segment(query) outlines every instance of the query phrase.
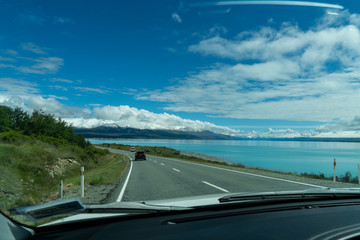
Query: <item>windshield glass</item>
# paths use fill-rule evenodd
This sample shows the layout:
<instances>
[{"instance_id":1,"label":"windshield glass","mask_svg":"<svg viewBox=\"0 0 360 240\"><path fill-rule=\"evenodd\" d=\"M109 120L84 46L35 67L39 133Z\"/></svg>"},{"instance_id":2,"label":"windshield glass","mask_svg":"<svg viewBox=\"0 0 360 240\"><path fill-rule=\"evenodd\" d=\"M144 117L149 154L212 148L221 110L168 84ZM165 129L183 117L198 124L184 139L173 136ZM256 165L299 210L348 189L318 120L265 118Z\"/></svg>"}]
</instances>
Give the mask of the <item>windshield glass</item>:
<instances>
[{"instance_id":1,"label":"windshield glass","mask_svg":"<svg viewBox=\"0 0 360 240\"><path fill-rule=\"evenodd\" d=\"M1 1L0 6L0 159L0 208L7 215L11 208L40 204L62 199L77 197L85 204L161 200L164 205L174 198L195 197L204 198L208 194L251 193L273 191L302 190L313 188L358 188L358 161L360 154L360 122L358 105L360 101L360 4L354 0L331 1L141 1L62 1Z\"/></svg>"}]
</instances>

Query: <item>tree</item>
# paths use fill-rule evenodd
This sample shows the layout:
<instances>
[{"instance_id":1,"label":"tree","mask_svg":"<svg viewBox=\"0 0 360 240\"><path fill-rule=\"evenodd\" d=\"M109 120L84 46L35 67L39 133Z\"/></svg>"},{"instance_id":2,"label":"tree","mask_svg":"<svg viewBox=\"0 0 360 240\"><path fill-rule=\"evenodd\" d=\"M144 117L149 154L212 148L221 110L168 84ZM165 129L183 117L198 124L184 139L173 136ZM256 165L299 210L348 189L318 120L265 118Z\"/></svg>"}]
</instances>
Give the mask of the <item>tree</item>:
<instances>
[{"instance_id":1,"label":"tree","mask_svg":"<svg viewBox=\"0 0 360 240\"><path fill-rule=\"evenodd\" d=\"M11 108L10 108L6 106L0 106L0 132L9 131L7 130L11 129L12 125L11 119L9 117L9 113L11 112Z\"/></svg>"},{"instance_id":2,"label":"tree","mask_svg":"<svg viewBox=\"0 0 360 240\"><path fill-rule=\"evenodd\" d=\"M75 134L73 128L60 118L56 118L51 114L47 114L42 111L34 110L31 116L19 108L13 109L9 107L0 105L0 132L4 132L12 130L21 132L23 134L28 136L39 137L39 139L45 139L41 137L48 137L61 140L60 142L66 142L77 145L83 148L85 148L91 144L81 135Z\"/></svg>"}]
</instances>

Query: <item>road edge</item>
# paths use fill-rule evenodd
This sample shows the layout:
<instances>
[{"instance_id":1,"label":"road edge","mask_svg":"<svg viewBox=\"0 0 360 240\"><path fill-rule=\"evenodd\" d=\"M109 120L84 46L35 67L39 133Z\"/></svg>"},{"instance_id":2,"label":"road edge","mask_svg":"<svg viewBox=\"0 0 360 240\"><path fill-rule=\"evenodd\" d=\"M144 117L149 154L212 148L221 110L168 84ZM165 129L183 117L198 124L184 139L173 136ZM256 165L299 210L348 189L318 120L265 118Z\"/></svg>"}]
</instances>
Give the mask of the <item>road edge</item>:
<instances>
[{"instance_id":1,"label":"road edge","mask_svg":"<svg viewBox=\"0 0 360 240\"><path fill-rule=\"evenodd\" d=\"M129 158L130 162L130 167L125 181L120 192L118 197L117 198L116 202L120 202L122 199L124 194L129 180L131 175L133 164L133 160L127 155L125 155Z\"/></svg>"},{"instance_id":2,"label":"road edge","mask_svg":"<svg viewBox=\"0 0 360 240\"><path fill-rule=\"evenodd\" d=\"M183 161L178 159L170 158L165 158L167 159L173 161L179 161L187 163L211 168L217 169L225 171L234 172L240 174L249 175L257 177L280 181L287 182L295 184L303 185L311 187L320 188L328 188L324 186L323 186L306 183L290 180L276 177L272 177L264 175L252 173L245 172L238 170L231 169L225 168L203 164L193 162L189 161ZM164 158L165 157L158 157L160 158Z\"/></svg>"}]
</instances>

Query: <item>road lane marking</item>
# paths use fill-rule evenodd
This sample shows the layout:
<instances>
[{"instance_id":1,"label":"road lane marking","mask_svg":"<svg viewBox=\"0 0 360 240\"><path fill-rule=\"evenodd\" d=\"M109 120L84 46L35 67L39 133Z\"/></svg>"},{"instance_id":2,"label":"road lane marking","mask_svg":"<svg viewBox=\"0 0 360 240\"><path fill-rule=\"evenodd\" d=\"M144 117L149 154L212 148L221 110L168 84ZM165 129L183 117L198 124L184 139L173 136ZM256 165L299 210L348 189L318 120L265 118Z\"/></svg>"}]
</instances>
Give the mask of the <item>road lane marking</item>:
<instances>
[{"instance_id":1,"label":"road lane marking","mask_svg":"<svg viewBox=\"0 0 360 240\"><path fill-rule=\"evenodd\" d=\"M220 187L217 186L213 184L209 183L205 181L202 181L203 183L215 188L224 192L229 193L229 191Z\"/></svg>"},{"instance_id":2,"label":"road lane marking","mask_svg":"<svg viewBox=\"0 0 360 240\"><path fill-rule=\"evenodd\" d=\"M236 170L229 169L212 166L199 164L197 163L188 162L172 159L167 159L167 160L191 164L206 167L217 169L225 171L233 172L235 173L247 175L264 178L274 180L286 182L296 184L313 187L320 188L328 188L323 186L311 184L300 182L284 179L273 177L262 175L251 173L244 172Z\"/></svg>"},{"instance_id":3,"label":"road lane marking","mask_svg":"<svg viewBox=\"0 0 360 240\"><path fill-rule=\"evenodd\" d=\"M187 163L204 167L207 167L221 170L225 171L232 172L240 174L247 175L264 178L273 180L291 183L296 184L313 187L320 188L328 188L323 186L306 183L295 181L279 178L262 175L258 174L243 172L242 171L229 169L218 167L206 165L195 163L182 161L174 159L164 158L167 160L183 163ZM155 160L154 162L156 162Z\"/></svg>"},{"instance_id":4,"label":"road lane marking","mask_svg":"<svg viewBox=\"0 0 360 240\"><path fill-rule=\"evenodd\" d=\"M154 162L157 162L155 159Z\"/></svg>"},{"instance_id":5,"label":"road lane marking","mask_svg":"<svg viewBox=\"0 0 360 240\"><path fill-rule=\"evenodd\" d=\"M163 166L166 164L163 163L159 163Z\"/></svg>"},{"instance_id":6,"label":"road lane marking","mask_svg":"<svg viewBox=\"0 0 360 240\"><path fill-rule=\"evenodd\" d=\"M175 168L171 168L175 171L179 172L181 171Z\"/></svg>"},{"instance_id":7,"label":"road lane marking","mask_svg":"<svg viewBox=\"0 0 360 240\"><path fill-rule=\"evenodd\" d=\"M119 202L122 200L123 196L129 180L131 173L133 165L133 163L132 159L128 156L130 160L130 167L129 172L123 186L121 191L116 201Z\"/></svg>"}]
</instances>

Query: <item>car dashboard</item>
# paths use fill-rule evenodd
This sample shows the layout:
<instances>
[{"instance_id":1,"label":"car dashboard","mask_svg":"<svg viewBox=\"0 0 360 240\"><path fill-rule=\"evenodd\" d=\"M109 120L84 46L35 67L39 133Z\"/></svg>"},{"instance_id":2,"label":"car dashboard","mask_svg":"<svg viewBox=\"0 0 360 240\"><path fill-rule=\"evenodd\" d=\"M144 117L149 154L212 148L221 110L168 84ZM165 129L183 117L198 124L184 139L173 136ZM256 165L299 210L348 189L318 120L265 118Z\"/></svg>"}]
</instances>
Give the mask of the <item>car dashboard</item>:
<instances>
[{"instance_id":1,"label":"car dashboard","mask_svg":"<svg viewBox=\"0 0 360 240\"><path fill-rule=\"evenodd\" d=\"M333 201L297 201L278 203L274 204L270 201L260 205L252 203L234 203L188 210L182 212L119 216L101 219L87 220L55 225L39 227L34 229L35 235L29 239L355 239L360 238L360 199L345 199Z\"/></svg>"}]
</instances>

